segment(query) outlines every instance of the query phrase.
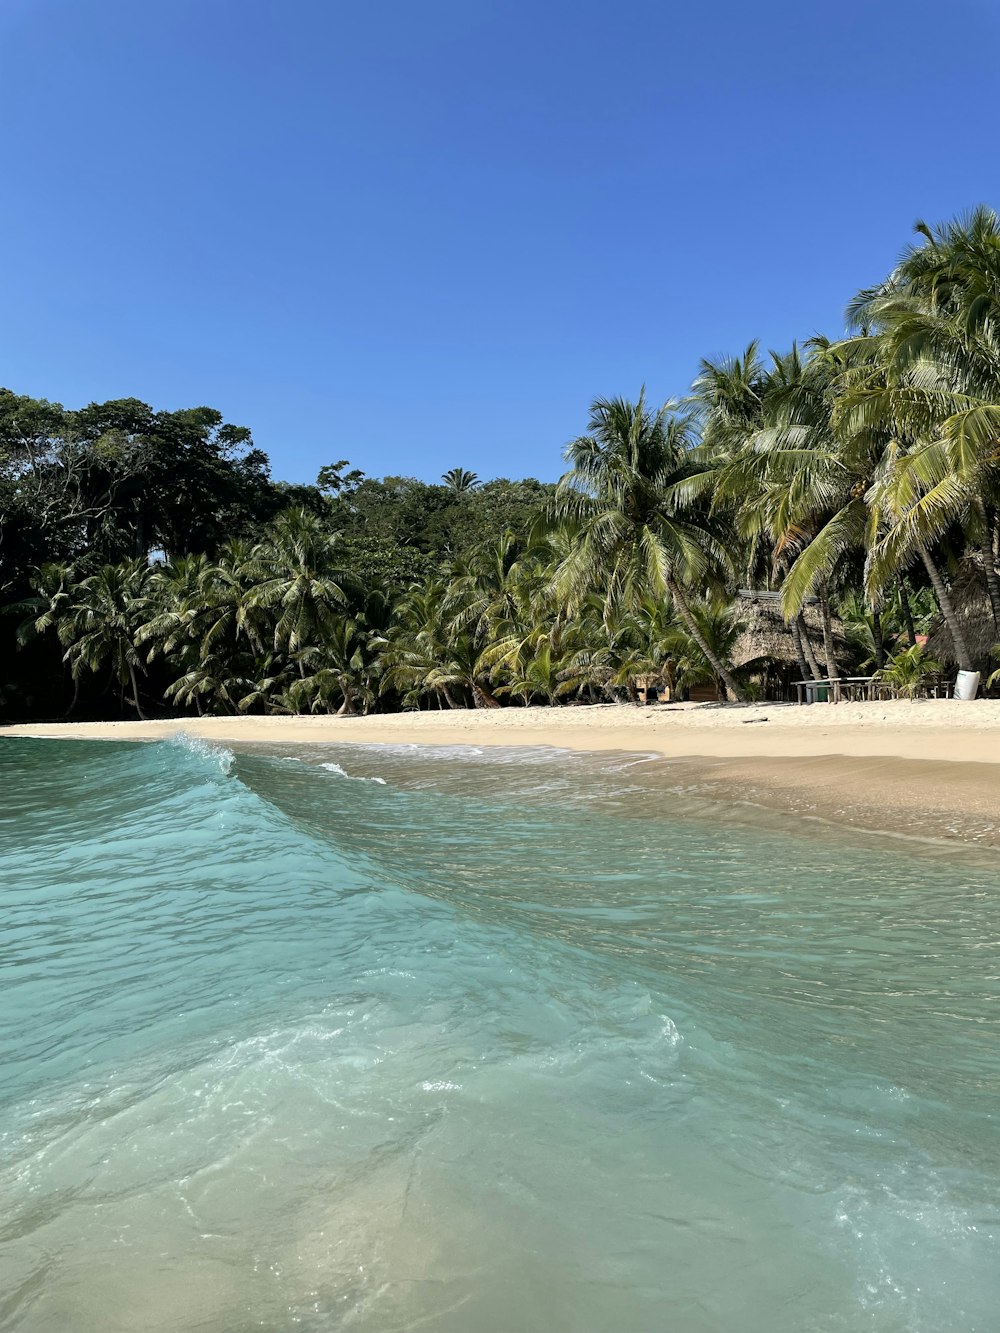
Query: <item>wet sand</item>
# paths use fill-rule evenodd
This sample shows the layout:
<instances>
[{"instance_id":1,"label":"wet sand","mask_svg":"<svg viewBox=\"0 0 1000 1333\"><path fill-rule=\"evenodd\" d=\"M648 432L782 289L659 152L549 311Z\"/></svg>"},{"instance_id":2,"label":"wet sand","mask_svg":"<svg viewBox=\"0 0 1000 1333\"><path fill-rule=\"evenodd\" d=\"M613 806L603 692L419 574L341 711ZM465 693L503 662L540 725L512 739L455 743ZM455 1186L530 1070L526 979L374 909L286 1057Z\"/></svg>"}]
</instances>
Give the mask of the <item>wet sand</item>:
<instances>
[{"instance_id":1,"label":"wet sand","mask_svg":"<svg viewBox=\"0 0 1000 1333\"><path fill-rule=\"evenodd\" d=\"M52 723L0 729L0 736L134 740L162 739L179 732L229 744L294 743L543 746L595 752L614 750L658 755L670 760L671 778L715 799L750 802L809 818L927 837L953 839L989 846L1000 846L1000 701L935 701L824 705L686 705L520 708L374 715L366 718L306 717L222 717L115 723Z\"/></svg>"}]
</instances>

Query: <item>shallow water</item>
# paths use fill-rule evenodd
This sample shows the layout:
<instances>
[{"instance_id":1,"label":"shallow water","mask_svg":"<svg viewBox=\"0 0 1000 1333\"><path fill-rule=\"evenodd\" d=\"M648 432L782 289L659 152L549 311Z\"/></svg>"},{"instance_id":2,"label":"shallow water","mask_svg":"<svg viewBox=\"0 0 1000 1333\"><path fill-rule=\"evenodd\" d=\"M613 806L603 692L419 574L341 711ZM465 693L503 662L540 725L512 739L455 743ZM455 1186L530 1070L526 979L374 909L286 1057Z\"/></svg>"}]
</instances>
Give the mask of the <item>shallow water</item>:
<instances>
[{"instance_id":1,"label":"shallow water","mask_svg":"<svg viewBox=\"0 0 1000 1333\"><path fill-rule=\"evenodd\" d=\"M197 742L140 745L0 740L1 1005L0 1010L0 1329L31 1333L143 1330L434 1330L443 1333L682 1333L849 1330L949 1333L995 1330L1000 1302L1000 899L992 861L816 828L807 835L651 785L636 758L376 747L230 753Z\"/></svg>"}]
</instances>

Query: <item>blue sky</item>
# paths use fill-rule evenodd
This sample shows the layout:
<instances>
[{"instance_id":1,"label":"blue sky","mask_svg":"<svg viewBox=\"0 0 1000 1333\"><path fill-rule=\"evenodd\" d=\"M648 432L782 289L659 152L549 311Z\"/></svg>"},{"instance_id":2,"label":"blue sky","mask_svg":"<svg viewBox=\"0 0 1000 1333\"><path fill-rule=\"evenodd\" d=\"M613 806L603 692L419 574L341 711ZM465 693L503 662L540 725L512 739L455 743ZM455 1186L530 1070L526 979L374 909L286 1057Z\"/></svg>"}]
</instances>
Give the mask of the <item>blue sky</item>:
<instances>
[{"instance_id":1,"label":"blue sky","mask_svg":"<svg viewBox=\"0 0 1000 1333\"><path fill-rule=\"evenodd\" d=\"M456 464L490 475L558 476L564 442L583 428L593 395L683 394L702 356L739 350L753 335L777 348L818 331L839 332L846 299L889 269L918 216L937 221L981 201L999 206L994 60L1000 28L989 0L693 4L654 0L387 0L349 5L329 0L0 0L0 118L5 170L0 383L70 405L128 395L168 408L208 403L253 430L279 477L311 481L322 464L345 456L371 474L404 473L432 479Z\"/></svg>"}]
</instances>

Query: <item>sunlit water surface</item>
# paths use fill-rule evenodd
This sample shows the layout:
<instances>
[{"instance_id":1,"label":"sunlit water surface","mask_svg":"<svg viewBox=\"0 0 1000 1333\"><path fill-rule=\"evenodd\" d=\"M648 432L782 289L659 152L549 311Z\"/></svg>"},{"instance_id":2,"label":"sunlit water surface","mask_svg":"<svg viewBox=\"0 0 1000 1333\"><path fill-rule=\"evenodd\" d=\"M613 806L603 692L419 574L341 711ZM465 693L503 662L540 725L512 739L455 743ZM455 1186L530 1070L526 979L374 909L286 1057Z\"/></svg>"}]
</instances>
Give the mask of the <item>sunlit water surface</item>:
<instances>
[{"instance_id":1,"label":"sunlit water surface","mask_svg":"<svg viewBox=\"0 0 1000 1333\"><path fill-rule=\"evenodd\" d=\"M818 826L804 831L705 805L646 779L641 761L542 752L350 748L231 753L195 742L143 745L27 741L0 739L0 969L0 1330L37 1333L431 1329L437 1333L806 1333L810 1330L988 1333L1000 1327L1000 886L990 861Z\"/></svg>"}]
</instances>

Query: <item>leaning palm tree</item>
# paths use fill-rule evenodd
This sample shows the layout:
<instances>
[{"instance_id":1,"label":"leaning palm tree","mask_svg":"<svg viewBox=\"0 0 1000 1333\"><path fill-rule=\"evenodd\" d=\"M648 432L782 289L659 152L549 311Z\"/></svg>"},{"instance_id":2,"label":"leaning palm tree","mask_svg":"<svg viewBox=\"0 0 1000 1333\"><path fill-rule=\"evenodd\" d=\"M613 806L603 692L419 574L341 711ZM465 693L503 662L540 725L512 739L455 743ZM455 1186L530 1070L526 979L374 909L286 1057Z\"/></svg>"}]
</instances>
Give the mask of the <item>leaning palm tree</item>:
<instances>
[{"instance_id":1,"label":"leaning palm tree","mask_svg":"<svg viewBox=\"0 0 1000 1333\"><path fill-rule=\"evenodd\" d=\"M860 407L890 424L896 443L896 458L880 494L886 502L886 528L877 554L882 567L896 569L916 553L923 562L934 587L960 663L969 656L945 577L929 553L950 532L961 531L965 543L974 551L985 582L996 626L1000 629L1000 577L996 561L1000 497L1000 215L980 207L967 216L933 229L919 222L920 241L909 249L886 282L858 295L850 312L856 321L877 330L881 351L882 382L873 385Z\"/></svg>"},{"instance_id":2,"label":"leaning palm tree","mask_svg":"<svg viewBox=\"0 0 1000 1333\"><path fill-rule=\"evenodd\" d=\"M555 587L570 605L578 604L596 585L602 588L608 614L620 606L637 607L646 597L671 598L677 612L732 698L742 701L744 696L728 667L716 656L692 613L686 590L720 582L730 567L728 553L688 483L704 468L695 460L692 422L670 401L656 411L646 406L644 390L636 404L620 398L597 398L591 405L588 433L570 442L565 455L571 467L559 482L554 507L555 516L576 526L575 541L556 573Z\"/></svg>"}]
</instances>

